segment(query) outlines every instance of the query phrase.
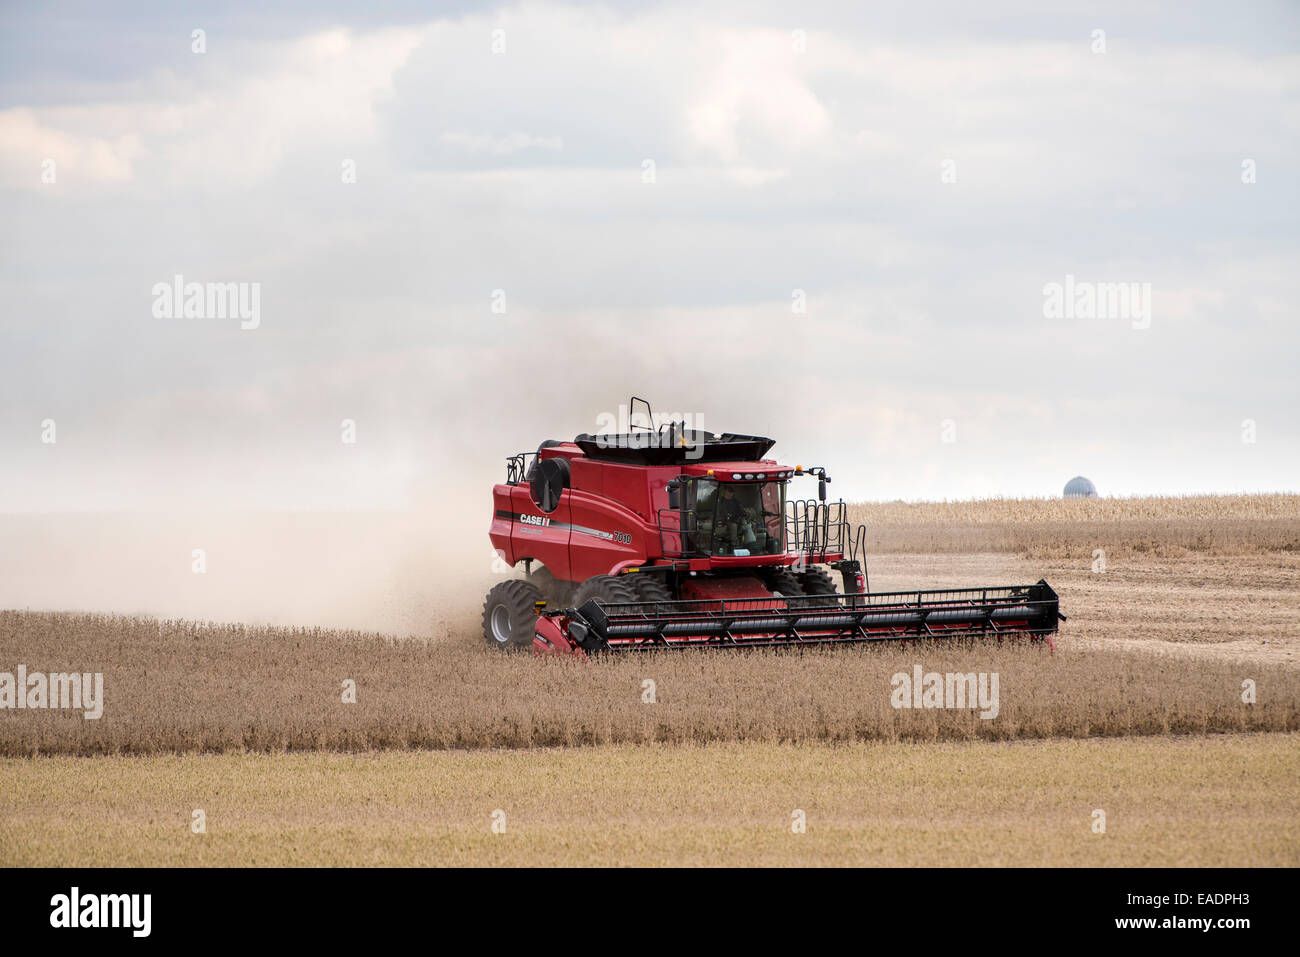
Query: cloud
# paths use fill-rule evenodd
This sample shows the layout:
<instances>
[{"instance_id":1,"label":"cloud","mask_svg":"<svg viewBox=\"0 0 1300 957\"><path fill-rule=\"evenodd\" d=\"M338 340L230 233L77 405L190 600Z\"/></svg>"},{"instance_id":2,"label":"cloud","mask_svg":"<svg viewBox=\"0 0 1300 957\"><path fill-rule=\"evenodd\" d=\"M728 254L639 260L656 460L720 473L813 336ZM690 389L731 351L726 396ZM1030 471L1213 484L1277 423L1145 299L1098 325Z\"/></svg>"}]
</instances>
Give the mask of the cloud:
<instances>
[{"instance_id":1,"label":"cloud","mask_svg":"<svg viewBox=\"0 0 1300 957\"><path fill-rule=\"evenodd\" d=\"M766 30L726 31L714 38L719 52L715 69L685 108L694 143L728 165L744 165L775 149L796 147L808 151L821 149L832 127L831 115L810 88L799 67L805 62L796 51L790 34Z\"/></svg>"},{"instance_id":2,"label":"cloud","mask_svg":"<svg viewBox=\"0 0 1300 957\"><path fill-rule=\"evenodd\" d=\"M134 162L144 153L138 136L131 132L123 132L111 139L42 123L36 112L26 107L0 111L0 177L5 185L35 188L60 182L78 182L99 185L119 184L132 180Z\"/></svg>"},{"instance_id":3,"label":"cloud","mask_svg":"<svg viewBox=\"0 0 1300 957\"><path fill-rule=\"evenodd\" d=\"M104 42L121 41L149 65L98 83L89 64L71 89L44 84L41 98L0 111L1 293L9 320L0 326L0 510L192 498L262 504L400 504L404 483L451 465L490 481L502 456L551 435L588 430L631 391L704 415L713 428L775 432L780 455L836 463L837 491L884 498L1047 492L1081 471L1112 492L1295 485L1300 430L1293 418L1297 239L1300 60L1212 14L1170 36L1113 12L1108 54L1089 52L1089 24L1019 3L940 7L934 32L901 7L876 17L835 3L811 10L798 46L784 10L726 4L601 7L535 3L294 32L257 30L258 17L212 29L206 55L168 53L183 34L108 23ZM1151 329L1043 319L1041 288L1069 273L1091 280L1152 282L1155 308ZM149 288L179 272L196 281L261 282L261 328L151 317ZM363 442L340 458L340 419L356 419ZM57 451L35 441L44 417L60 420ZM1260 445L1245 450L1237 439L1242 418L1259 421ZM957 421L957 448L938 444L939 421ZM58 183L39 183L45 155L58 160ZM1241 183L1242 158L1258 162L1258 183ZM344 159L356 162L355 183L339 177ZM792 312L793 290L803 290L808 311Z\"/></svg>"},{"instance_id":4,"label":"cloud","mask_svg":"<svg viewBox=\"0 0 1300 957\"><path fill-rule=\"evenodd\" d=\"M559 137L538 137L517 131L500 137L462 132L450 132L442 134L440 138L443 143L477 154L508 155L522 150L539 149L553 151L563 150L563 139Z\"/></svg>"},{"instance_id":5,"label":"cloud","mask_svg":"<svg viewBox=\"0 0 1300 957\"><path fill-rule=\"evenodd\" d=\"M88 182L118 184L135 181L158 187L242 188L270 177L292 156L330 149L340 161L358 146L374 146L378 134L377 107L391 89L392 77L419 42L418 30L387 29L361 35L337 28L288 42L247 63L223 64L217 51L192 56L198 70L207 56L219 61L203 81L178 86L179 77L163 71L133 90L131 98L92 105L18 108L0 112L0 159L11 173L10 185L40 185L38 176L17 177L17 168L39 169L39 158L52 156L67 173Z\"/></svg>"}]
</instances>

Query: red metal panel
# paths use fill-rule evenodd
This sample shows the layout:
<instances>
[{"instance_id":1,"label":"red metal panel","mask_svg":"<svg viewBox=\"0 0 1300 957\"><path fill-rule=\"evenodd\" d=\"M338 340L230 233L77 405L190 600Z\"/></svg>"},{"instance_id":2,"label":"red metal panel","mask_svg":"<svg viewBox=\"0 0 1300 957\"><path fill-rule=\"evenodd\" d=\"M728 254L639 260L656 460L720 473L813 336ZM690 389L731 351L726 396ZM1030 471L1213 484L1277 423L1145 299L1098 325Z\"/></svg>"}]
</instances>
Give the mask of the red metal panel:
<instances>
[{"instance_id":1,"label":"red metal panel","mask_svg":"<svg viewBox=\"0 0 1300 957\"><path fill-rule=\"evenodd\" d=\"M489 532L489 536L494 550L502 555L504 561L511 566L515 564L514 550L511 538L513 523L510 517L512 513L511 486L503 484L498 484L493 487L493 516Z\"/></svg>"},{"instance_id":2,"label":"red metal panel","mask_svg":"<svg viewBox=\"0 0 1300 957\"><path fill-rule=\"evenodd\" d=\"M561 495L557 508L549 514L543 512L533 503L528 485L521 484L511 487L510 508L519 518L514 521L511 530L511 540L515 562L524 558L533 558L541 562L558 577L563 577L561 569L567 568L570 533L571 491L565 490Z\"/></svg>"},{"instance_id":3,"label":"red metal panel","mask_svg":"<svg viewBox=\"0 0 1300 957\"><path fill-rule=\"evenodd\" d=\"M576 458L585 458L584 454L579 447L571 442L564 442L559 445L550 447L540 450L538 456L539 460L561 457L567 458L572 461Z\"/></svg>"},{"instance_id":4,"label":"red metal panel","mask_svg":"<svg viewBox=\"0 0 1300 957\"><path fill-rule=\"evenodd\" d=\"M740 609L747 608L745 604L730 604L736 600L750 599L765 600L763 607L772 607L773 593L757 578L749 576L729 576L725 577L689 577L683 581L681 591L683 599L698 600L729 600L729 607Z\"/></svg>"},{"instance_id":5,"label":"red metal panel","mask_svg":"<svg viewBox=\"0 0 1300 957\"><path fill-rule=\"evenodd\" d=\"M583 456L579 456L570 459L571 481L571 487L575 490L583 491L598 495L604 495L604 469L601 463L595 462Z\"/></svg>"},{"instance_id":6,"label":"red metal panel","mask_svg":"<svg viewBox=\"0 0 1300 957\"><path fill-rule=\"evenodd\" d=\"M569 580L578 581L597 575L609 574L621 565L644 563L648 557L658 554L658 530L639 516L609 499L579 491L571 491L565 494L571 504L572 533L569 542L568 556Z\"/></svg>"},{"instance_id":7,"label":"red metal panel","mask_svg":"<svg viewBox=\"0 0 1300 957\"><path fill-rule=\"evenodd\" d=\"M568 619L557 620L546 616L542 616L537 619L533 645L534 654L554 654L583 655L582 649L570 640L560 622Z\"/></svg>"}]
</instances>

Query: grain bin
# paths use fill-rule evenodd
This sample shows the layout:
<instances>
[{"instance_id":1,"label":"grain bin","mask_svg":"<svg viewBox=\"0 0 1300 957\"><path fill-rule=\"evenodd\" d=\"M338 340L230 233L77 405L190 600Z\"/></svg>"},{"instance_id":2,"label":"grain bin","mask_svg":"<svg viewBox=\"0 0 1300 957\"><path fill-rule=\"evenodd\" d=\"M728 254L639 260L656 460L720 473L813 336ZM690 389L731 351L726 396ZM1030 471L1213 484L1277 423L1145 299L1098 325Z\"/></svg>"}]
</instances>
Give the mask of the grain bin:
<instances>
[{"instance_id":1,"label":"grain bin","mask_svg":"<svg viewBox=\"0 0 1300 957\"><path fill-rule=\"evenodd\" d=\"M1097 498L1098 494L1095 486L1092 481L1082 476L1076 476L1066 483L1063 494L1065 498Z\"/></svg>"}]
</instances>

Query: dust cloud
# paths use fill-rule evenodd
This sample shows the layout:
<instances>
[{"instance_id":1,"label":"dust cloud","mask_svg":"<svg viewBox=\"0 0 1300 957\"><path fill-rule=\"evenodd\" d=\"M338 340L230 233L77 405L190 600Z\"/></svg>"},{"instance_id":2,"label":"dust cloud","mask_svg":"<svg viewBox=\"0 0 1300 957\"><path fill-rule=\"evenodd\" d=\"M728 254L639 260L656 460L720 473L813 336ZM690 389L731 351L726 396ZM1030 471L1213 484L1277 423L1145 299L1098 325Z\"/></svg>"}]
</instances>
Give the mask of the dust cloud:
<instances>
[{"instance_id":1,"label":"dust cloud","mask_svg":"<svg viewBox=\"0 0 1300 957\"><path fill-rule=\"evenodd\" d=\"M490 486L456 498L452 508L426 506L398 511L54 513L0 516L0 608L83 611L258 624L345 628L464 641L476 635L482 599L488 588L511 570L493 569L494 557L488 538ZM202 549L203 572L195 572L195 549Z\"/></svg>"},{"instance_id":2,"label":"dust cloud","mask_svg":"<svg viewBox=\"0 0 1300 957\"><path fill-rule=\"evenodd\" d=\"M0 608L49 611L80 611L269 625L343 628L477 642L484 594L504 576L521 574L497 563L488 538L492 484L504 481L506 456L535 449L542 440L598 431L603 418L619 420L629 398L604 375L582 377L564 392L548 391L524 403L499 395L480 403L465 397L434 403L429 426L404 433L421 439L405 451L416 464L404 493L387 508L293 508L296 502L309 500L277 466L287 455L305 472L327 485L332 501L389 503L369 484L387 462L374 441L360 444L345 455L370 455L369 469L345 469L336 437L332 448L253 447L203 460L221 481L199 484L197 468L180 451L66 461L48 479L77 481L65 511L42 510L29 496L7 496L0 507ZM665 388L655 413L680 412L714 431L758 429L755 409L742 416L734 400L694 392L686 396ZM111 483L135 491L119 507L99 494L113 469L126 469L131 480ZM195 572L196 550L202 549L203 572Z\"/></svg>"}]
</instances>

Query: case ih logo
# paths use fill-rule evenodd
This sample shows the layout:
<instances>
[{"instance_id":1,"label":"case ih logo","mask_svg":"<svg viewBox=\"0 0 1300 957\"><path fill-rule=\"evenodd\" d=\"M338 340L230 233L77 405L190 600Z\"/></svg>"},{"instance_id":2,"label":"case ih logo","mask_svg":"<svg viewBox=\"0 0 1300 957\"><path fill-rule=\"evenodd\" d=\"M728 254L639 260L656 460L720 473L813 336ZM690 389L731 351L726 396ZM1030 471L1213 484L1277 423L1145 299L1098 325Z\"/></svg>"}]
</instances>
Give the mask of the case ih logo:
<instances>
[{"instance_id":1,"label":"case ih logo","mask_svg":"<svg viewBox=\"0 0 1300 957\"><path fill-rule=\"evenodd\" d=\"M548 517L524 514L519 515L519 521L523 523L541 527L549 526L551 522Z\"/></svg>"}]
</instances>

